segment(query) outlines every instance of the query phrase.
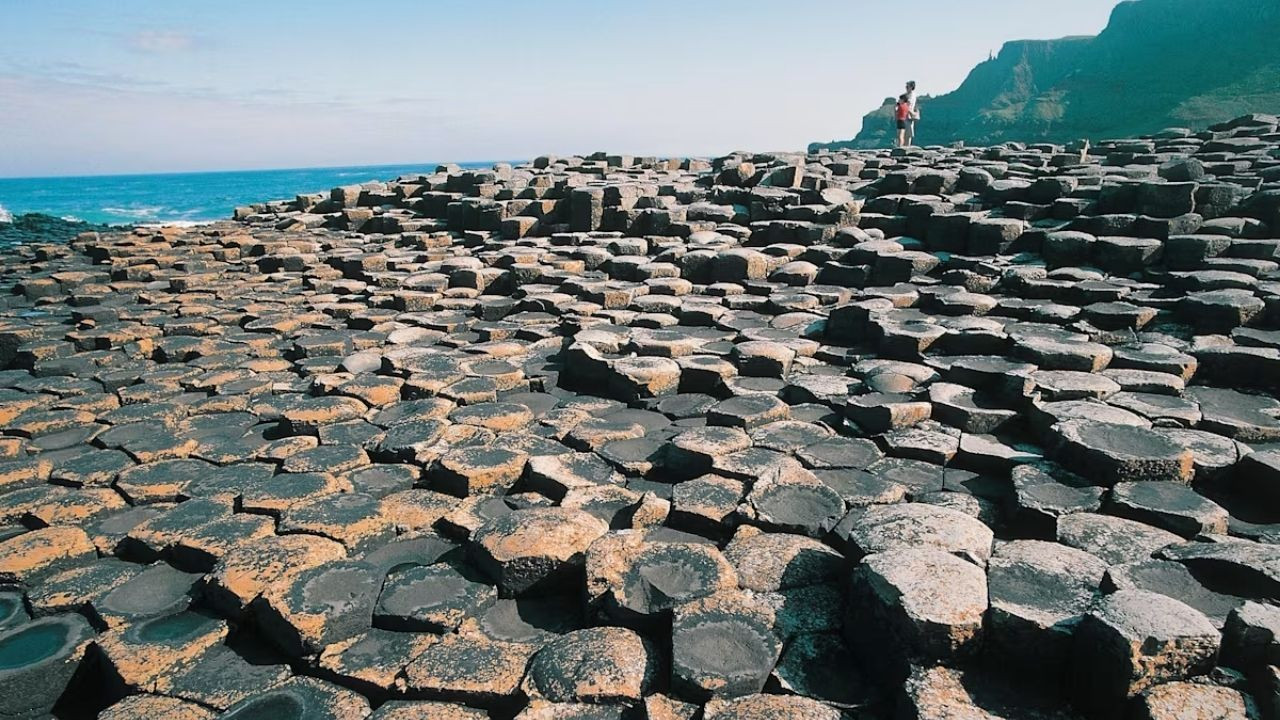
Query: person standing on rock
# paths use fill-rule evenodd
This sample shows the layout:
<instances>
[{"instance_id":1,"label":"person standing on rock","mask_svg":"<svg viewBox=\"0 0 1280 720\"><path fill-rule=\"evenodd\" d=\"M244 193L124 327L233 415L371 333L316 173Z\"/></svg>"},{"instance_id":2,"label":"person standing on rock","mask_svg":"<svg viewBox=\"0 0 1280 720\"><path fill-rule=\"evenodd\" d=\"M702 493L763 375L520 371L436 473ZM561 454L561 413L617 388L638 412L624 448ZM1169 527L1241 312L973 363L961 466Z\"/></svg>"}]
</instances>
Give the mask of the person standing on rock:
<instances>
[{"instance_id":1,"label":"person standing on rock","mask_svg":"<svg viewBox=\"0 0 1280 720\"><path fill-rule=\"evenodd\" d=\"M907 139L907 129L910 116L910 105L906 94L902 94L898 99L894 112L896 122L897 134L897 147L906 147Z\"/></svg>"},{"instance_id":2,"label":"person standing on rock","mask_svg":"<svg viewBox=\"0 0 1280 720\"><path fill-rule=\"evenodd\" d=\"M904 143L900 143L900 146L905 147L914 144L915 126L920 117L916 92L916 84L915 80L906 82L906 92L904 95L908 105L908 112L905 124Z\"/></svg>"}]
</instances>

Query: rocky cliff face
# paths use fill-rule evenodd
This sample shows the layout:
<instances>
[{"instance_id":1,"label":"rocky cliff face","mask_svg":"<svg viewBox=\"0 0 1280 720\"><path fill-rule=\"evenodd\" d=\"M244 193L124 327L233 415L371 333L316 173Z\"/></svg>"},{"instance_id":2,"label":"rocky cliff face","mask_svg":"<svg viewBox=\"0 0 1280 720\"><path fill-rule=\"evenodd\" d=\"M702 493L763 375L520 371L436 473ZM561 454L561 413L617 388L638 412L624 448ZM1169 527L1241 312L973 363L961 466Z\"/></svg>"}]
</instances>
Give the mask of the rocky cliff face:
<instances>
[{"instance_id":1,"label":"rocky cliff face","mask_svg":"<svg viewBox=\"0 0 1280 720\"><path fill-rule=\"evenodd\" d=\"M994 59L978 64L959 88L945 95L923 98L917 141L923 144L962 142L987 145L1011 139L1055 141L1139 135L1172 126L1203 127L1244 113L1274 111L1280 104L1280 45L1274 41L1280 30L1280 4L1274 0L1129 0L1116 7L1106 29L1099 36L1009 42ZM885 147L893 141L892 98L864 117L862 131L852 140L813 144L810 149Z\"/></svg>"}]
</instances>

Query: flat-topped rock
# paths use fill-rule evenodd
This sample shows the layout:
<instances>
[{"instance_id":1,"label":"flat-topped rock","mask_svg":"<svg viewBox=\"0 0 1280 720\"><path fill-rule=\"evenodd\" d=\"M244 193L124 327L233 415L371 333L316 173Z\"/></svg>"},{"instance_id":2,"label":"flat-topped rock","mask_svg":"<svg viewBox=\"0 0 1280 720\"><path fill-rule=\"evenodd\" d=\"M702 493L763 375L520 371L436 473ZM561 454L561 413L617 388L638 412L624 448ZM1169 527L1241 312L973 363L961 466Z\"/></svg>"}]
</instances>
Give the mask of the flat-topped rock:
<instances>
[{"instance_id":1,"label":"flat-topped rock","mask_svg":"<svg viewBox=\"0 0 1280 720\"><path fill-rule=\"evenodd\" d=\"M504 596L517 595L536 591L581 570L587 547L609 529L602 520L582 511L556 508L530 508L492 519L480 526L471 539L470 552L480 567L496 582Z\"/></svg>"},{"instance_id":2,"label":"flat-topped rock","mask_svg":"<svg viewBox=\"0 0 1280 720\"><path fill-rule=\"evenodd\" d=\"M867 556L854 572L854 600L863 604L863 612L853 617L845 631L851 643L865 658L875 654L885 654L890 663L880 672L895 675L904 670L906 663L945 661L961 657L975 650L982 637L982 619L988 607L988 591L985 573L978 566L943 551L932 549L894 549Z\"/></svg>"},{"instance_id":3,"label":"flat-topped rock","mask_svg":"<svg viewBox=\"0 0 1280 720\"><path fill-rule=\"evenodd\" d=\"M1084 421L1068 421L1057 426L1051 432L1057 444L1057 457L1068 469L1088 474L1106 485L1132 481L1164 481L1189 483L1193 475L1193 456L1191 452L1164 435L1139 427Z\"/></svg>"},{"instance_id":4,"label":"flat-topped rock","mask_svg":"<svg viewBox=\"0 0 1280 720\"><path fill-rule=\"evenodd\" d=\"M1232 611L1245 601L1241 598L1211 590L1193 575L1187 567L1173 561L1156 559L1116 565L1108 569L1103 585L1107 591L1124 590L1141 590L1154 592L1174 598L1203 613L1217 627L1221 628Z\"/></svg>"},{"instance_id":5,"label":"flat-topped rock","mask_svg":"<svg viewBox=\"0 0 1280 720\"><path fill-rule=\"evenodd\" d=\"M653 653L640 636L631 631L619 628L592 628L567 634L548 644L533 657L527 674L531 692L554 702L587 702L591 703L638 702L653 682L657 667Z\"/></svg>"},{"instance_id":6,"label":"flat-topped rock","mask_svg":"<svg viewBox=\"0 0 1280 720\"><path fill-rule=\"evenodd\" d=\"M813 539L795 535L754 531L748 528L741 528L725 548L725 556L737 571L738 583L742 588L760 592L774 592L791 588L810 586L834 581L847 563L844 558L824 544Z\"/></svg>"},{"instance_id":7,"label":"flat-topped rock","mask_svg":"<svg viewBox=\"0 0 1280 720\"><path fill-rule=\"evenodd\" d=\"M64 692L84 657L84 652L93 637L93 631L82 617L72 614L33 620L0 633L0 687L6 692L0 693L0 712L9 717L36 717L50 712Z\"/></svg>"},{"instance_id":8,"label":"flat-topped rock","mask_svg":"<svg viewBox=\"0 0 1280 720\"><path fill-rule=\"evenodd\" d=\"M1158 557L1180 562L1205 578L1215 578L1220 582L1247 592L1251 595L1270 598L1280 594L1280 554L1273 545L1245 540L1230 539L1212 542L1191 542L1165 546L1158 553Z\"/></svg>"},{"instance_id":9,"label":"flat-topped rock","mask_svg":"<svg viewBox=\"0 0 1280 720\"><path fill-rule=\"evenodd\" d=\"M1055 543L1035 540L1022 540L999 544L988 565L988 582L991 604L989 625L991 641L999 645L1004 653L1035 663L1036 667L1062 667L1069 655L1072 632L1081 616L1090 609L1099 595L1107 564L1091 554Z\"/></svg>"},{"instance_id":10,"label":"flat-topped rock","mask_svg":"<svg viewBox=\"0 0 1280 720\"><path fill-rule=\"evenodd\" d=\"M756 694L728 700L719 705L706 716L707 720L745 720L749 718L762 717L778 718L778 720L836 720L842 715L839 711L816 700L804 697Z\"/></svg>"},{"instance_id":11,"label":"flat-topped rock","mask_svg":"<svg viewBox=\"0 0 1280 720\"><path fill-rule=\"evenodd\" d=\"M267 590L289 583L295 575L305 569L346 558L346 550L339 542L307 534L296 534L271 537L257 543L239 548L223 556L208 575L203 595L224 612L236 615Z\"/></svg>"},{"instance_id":12,"label":"flat-topped rock","mask_svg":"<svg viewBox=\"0 0 1280 720\"><path fill-rule=\"evenodd\" d=\"M1080 512L1058 519L1056 538L1058 542L1094 555L1111 564L1119 564L1150 559L1161 549L1181 542L1181 538L1173 533L1133 520L1088 512Z\"/></svg>"},{"instance_id":13,"label":"flat-topped rock","mask_svg":"<svg viewBox=\"0 0 1280 720\"><path fill-rule=\"evenodd\" d=\"M256 694L264 687L269 687L288 680L291 675L289 667L282 663L252 663L227 645L215 645L200 655L178 667L163 685L167 694L221 710Z\"/></svg>"},{"instance_id":14,"label":"flat-topped rock","mask_svg":"<svg viewBox=\"0 0 1280 720\"><path fill-rule=\"evenodd\" d=\"M819 479L812 473L797 466L767 468L753 484L751 491L745 499L745 514L750 522L767 528L798 533L820 538L833 528L845 514L845 503L838 493Z\"/></svg>"},{"instance_id":15,"label":"flat-topped rock","mask_svg":"<svg viewBox=\"0 0 1280 720\"><path fill-rule=\"evenodd\" d=\"M457 702L472 704L500 704L517 693L527 665L537 646L490 640L481 636L449 635L429 647L405 668L404 674L408 688L415 692L424 692Z\"/></svg>"},{"instance_id":16,"label":"flat-topped rock","mask_svg":"<svg viewBox=\"0 0 1280 720\"><path fill-rule=\"evenodd\" d=\"M141 720L145 718L164 717L176 720L209 720L215 717L217 713L196 703L161 695L136 694L127 696L99 713L98 717L107 720Z\"/></svg>"},{"instance_id":17,"label":"flat-topped rock","mask_svg":"<svg viewBox=\"0 0 1280 720\"><path fill-rule=\"evenodd\" d=\"M243 700L217 717L229 720L250 720L269 717L303 717L321 720L354 720L367 717L370 711L367 701L355 692L314 678L295 677Z\"/></svg>"},{"instance_id":18,"label":"flat-topped rock","mask_svg":"<svg viewBox=\"0 0 1280 720\"><path fill-rule=\"evenodd\" d=\"M1074 702L1092 712L1112 714L1119 711L1127 700L1158 683L1204 672L1211 668L1220 644L1219 633L1201 613L1171 598L1143 591L1121 591L1103 598L1096 609L1087 614L1076 632L1072 670L1069 678Z\"/></svg>"},{"instance_id":19,"label":"flat-topped rock","mask_svg":"<svg viewBox=\"0 0 1280 720\"><path fill-rule=\"evenodd\" d=\"M186 611L153 618L104 633L95 641L104 659L104 675L112 686L155 691L167 687L178 668L192 661L206 651L224 641L228 632L227 624L221 620L194 612Z\"/></svg>"},{"instance_id":20,"label":"flat-topped rock","mask_svg":"<svg viewBox=\"0 0 1280 720\"><path fill-rule=\"evenodd\" d=\"M55 571L81 563L96 556L96 550L87 534L79 528L68 526L53 526L19 534L0 542L0 582L32 583Z\"/></svg>"},{"instance_id":21,"label":"flat-topped rock","mask_svg":"<svg viewBox=\"0 0 1280 720\"><path fill-rule=\"evenodd\" d=\"M182 572L162 562L150 566L110 589L100 596L90 600L89 605L97 620L108 626L117 626L140 621L152 617L179 612L189 607L197 593L196 583L202 578L199 574Z\"/></svg>"},{"instance_id":22,"label":"flat-topped rock","mask_svg":"<svg viewBox=\"0 0 1280 720\"><path fill-rule=\"evenodd\" d=\"M1117 484L1112 490L1108 499L1108 508L1112 513L1164 529L1189 538L1202 534L1222 534L1227 531L1229 516L1226 510L1196 493L1187 486L1179 483L1157 481L1153 482L1125 482Z\"/></svg>"},{"instance_id":23,"label":"flat-topped rock","mask_svg":"<svg viewBox=\"0 0 1280 720\"><path fill-rule=\"evenodd\" d=\"M478 616L485 606L497 598L496 588L468 577L466 573L445 564L414 566L394 571L384 581L373 615L374 626L391 630L442 632L453 631L465 618Z\"/></svg>"},{"instance_id":24,"label":"flat-topped rock","mask_svg":"<svg viewBox=\"0 0 1280 720\"><path fill-rule=\"evenodd\" d=\"M681 604L738 586L737 574L725 556L710 543L669 541L653 542L634 534L608 535L592 543L586 557L586 585L589 601L601 604L608 613L623 621L635 621L667 613Z\"/></svg>"},{"instance_id":25,"label":"flat-topped rock","mask_svg":"<svg viewBox=\"0 0 1280 720\"><path fill-rule=\"evenodd\" d=\"M438 640L438 636L430 633L398 632L374 628L369 631L329 645L320 654L317 664L322 675L344 685L356 688L364 694L379 697L400 692L400 673L406 665Z\"/></svg>"},{"instance_id":26,"label":"flat-topped rock","mask_svg":"<svg viewBox=\"0 0 1280 720\"><path fill-rule=\"evenodd\" d=\"M1137 716L1146 720L1156 720L1179 717L1247 717L1252 711L1245 695L1236 689L1184 681L1166 683L1154 687L1140 695Z\"/></svg>"},{"instance_id":27,"label":"flat-topped rock","mask_svg":"<svg viewBox=\"0 0 1280 720\"><path fill-rule=\"evenodd\" d=\"M993 534L990 528L977 519L955 510L926 503L904 503L853 510L840 524L836 532L847 540L851 551L864 555L911 548L930 548L953 554L981 565L985 564L991 553Z\"/></svg>"},{"instance_id":28,"label":"flat-topped rock","mask_svg":"<svg viewBox=\"0 0 1280 720\"><path fill-rule=\"evenodd\" d=\"M671 683L684 696L704 700L714 694L729 697L752 694L762 690L781 652L781 643L772 630L773 613L764 606L732 593L723 593L705 597L677 608L673 619Z\"/></svg>"},{"instance_id":29,"label":"flat-topped rock","mask_svg":"<svg viewBox=\"0 0 1280 720\"><path fill-rule=\"evenodd\" d=\"M273 585L263 595L254 612L266 634L281 650L294 657L316 653L327 644L350 637L370 628L381 580L372 565L349 561L333 561L302 570L291 577L291 583Z\"/></svg>"}]
</instances>

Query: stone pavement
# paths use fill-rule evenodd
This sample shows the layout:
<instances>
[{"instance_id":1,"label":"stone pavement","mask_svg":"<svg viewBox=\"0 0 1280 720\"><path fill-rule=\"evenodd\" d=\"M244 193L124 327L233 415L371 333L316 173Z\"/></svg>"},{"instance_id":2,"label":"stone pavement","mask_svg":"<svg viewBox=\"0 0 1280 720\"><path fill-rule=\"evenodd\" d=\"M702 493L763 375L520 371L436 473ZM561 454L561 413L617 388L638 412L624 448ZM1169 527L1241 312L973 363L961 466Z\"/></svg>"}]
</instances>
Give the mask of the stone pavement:
<instances>
[{"instance_id":1,"label":"stone pavement","mask_svg":"<svg viewBox=\"0 0 1280 720\"><path fill-rule=\"evenodd\" d=\"M1182 130L1076 148L1046 145L793 155L740 153L708 161L592 155L410 177L237 209L235 220L194 228L143 229L5 249L0 274L0 578L0 717L192 718L706 718L1240 718L1280 711L1280 121L1253 115L1200 133Z\"/></svg>"}]
</instances>

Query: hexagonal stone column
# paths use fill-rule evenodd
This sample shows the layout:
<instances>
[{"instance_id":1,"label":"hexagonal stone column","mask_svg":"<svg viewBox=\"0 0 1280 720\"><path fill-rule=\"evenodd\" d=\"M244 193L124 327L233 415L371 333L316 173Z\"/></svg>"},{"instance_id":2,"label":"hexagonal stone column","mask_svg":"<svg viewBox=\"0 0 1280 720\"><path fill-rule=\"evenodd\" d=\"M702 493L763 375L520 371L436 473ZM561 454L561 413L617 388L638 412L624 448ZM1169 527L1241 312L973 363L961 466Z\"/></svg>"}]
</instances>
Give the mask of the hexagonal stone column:
<instances>
[{"instance_id":1,"label":"hexagonal stone column","mask_svg":"<svg viewBox=\"0 0 1280 720\"><path fill-rule=\"evenodd\" d=\"M811 698L796 696L756 694L709 703L704 720L753 720L757 718L768 718L772 720L839 720L844 716L836 709Z\"/></svg>"},{"instance_id":2,"label":"hexagonal stone column","mask_svg":"<svg viewBox=\"0 0 1280 720\"><path fill-rule=\"evenodd\" d=\"M953 509L925 503L902 503L890 505L876 505L852 510L836 529L836 534L847 542L853 556L874 554L892 550L922 548L936 549L960 556L983 566L990 556L994 536L992 530L974 517Z\"/></svg>"},{"instance_id":3,"label":"hexagonal stone column","mask_svg":"<svg viewBox=\"0 0 1280 720\"><path fill-rule=\"evenodd\" d=\"M1125 590L1107 596L1082 621L1076 632L1068 681L1072 702L1082 709L1100 716L1119 716L1130 698L1159 682L1183 679L1206 672L1215 665L1221 638L1210 621L1201 613L1173 598L1145 591Z\"/></svg>"},{"instance_id":4,"label":"hexagonal stone column","mask_svg":"<svg viewBox=\"0 0 1280 720\"><path fill-rule=\"evenodd\" d=\"M92 629L82 616L72 614L34 620L0 634L0 717L41 717L53 708L75 673L94 634Z\"/></svg>"},{"instance_id":5,"label":"hexagonal stone column","mask_svg":"<svg viewBox=\"0 0 1280 720\"><path fill-rule=\"evenodd\" d=\"M126 581L98 598L92 599L90 605L93 613L102 624L112 627L135 622L160 615L170 614L184 610L191 604L196 583L202 577L197 574L181 572L165 563L156 563Z\"/></svg>"},{"instance_id":6,"label":"hexagonal stone column","mask_svg":"<svg viewBox=\"0 0 1280 720\"><path fill-rule=\"evenodd\" d=\"M1128 518L1164 529L1187 538L1192 538L1201 534L1225 534L1228 528L1229 516L1227 510L1200 495L1187 485L1164 481L1120 482L1112 490L1108 499L1108 511L1113 514Z\"/></svg>"},{"instance_id":7,"label":"hexagonal stone column","mask_svg":"<svg viewBox=\"0 0 1280 720\"><path fill-rule=\"evenodd\" d=\"M455 630L465 618L478 616L497 596L496 588L478 581L468 573L442 563L428 566L415 566L395 571L385 579L374 613L373 620L375 627L403 631L449 632Z\"/></svg>"},{"instance_id":8,"label":"hexagonal stone column","mask_svg":"<svg viewBox=\"0 0 1280 720\"><path fill-rule=\"evenodd\" d=\"M399 676L404 667L426 649L439 640L439 636L431 633L389 631L375 628L363 634L326 646L317 661L319 672L334 681L358 690L368 698L383 698L401 693Z\"/></svg>"},{"instance_id":9,"label":"hexagonal stone column","mask_svg":"<svg viewBox=\"0 0 1280 720\"><path fill-rule=\"evenodd\" d=\"M523 475L528 457L525 453L489 446L476 446L455 449L442 456L431 470L430 479L434 489L459 497L484 493L506 494Z\"/></svg>"},{"instance_id":10,"label":"hexagonal stone column","mask_svg":"<svg viewBox=\"0 0 1280 720\"><path fill-rule=\"evenodd\" d=\"M373 566L361 562L337 561L309 568L294 575L291 582L271 587L255 602L254 613L265 636L293 658L318 653L326 645L362 633L371 627L374 607L383 579Z\"/></svg>"},{"instance_id":11,"label":"hexagonal stone column","mask_svg":"<svg viewBox=\"0 0 1280 720\"><path fill-rule=\"evenodd\" d=\"M189 611L150 619L105 633L97 640L109 684L119 689L128 688L155 691L166 685L177 668L192 661L210 648L224 641L228 632L227 624L220 620Z\"/></svg>"},{"instance_id":12,"label":"hexagonal stone column","mask_svg":"<svg viewBox=\"0 0 1280 720\"><path fill-rule=\"evenodd\" d=\"M23 533L0 542L0 582L29 584L58 570L88 561L96 557L96 549L87 534L81 528L66 526L52 526Z\"/></svg>"},{"instance_id":13,"label":"hexagonal stone column","mask_svg":"<svg viewBox=\"0 0 1280 720\"><path fill-rule=\"evenodd\" d=\"M1166 481L1188 484L1194 475L1192 451L1160 433L1141 427L1089 421L1067 421L1054 426L1051 430L1057 459L1069 470L1083 474L1100 484L1109 485L1129 481Z\"/></svg>"},{"instance_id":14,"label":"hexagonal stone column","mask_svg":"<svg viewBox=\"0 0 1280 720\"><path fill-rule=\"evenodd\" d=\"M605 522L583 511L554 507L519 510L484 522L472 536L468 551L479 567L496 582L504 596L522 595L550 589L559 581L570 580L581 570L588 545L609 530Z\"/></svg>"},{"instance_id":15,"label":"hexagonal stone column","mask_svg":"<svg viewBox=\"0 0 1280 720\"><path fill-rule=\"evenodd\" d=\"M222 557L206 577L203 597L222 613L233 617L244 611L250 603L271 587L289 584L293 576L308 568L346 558L346 549L336 541L314 535L300 534L272 536L247 546L235 549Z\"/></svg>"},{"instance_id":16,"label":"hexagonal stone column","mask_svg":"<svg viewBox=\"0 0 1280 720\"><path fill-rule=\"evenodd\" d=\"M395 700L384 703L367 720L421 720L426 717L435 720L488 720L489 714L484 711L452 703L432 701L406 701Z\"/></svg>"},{"instance_id":17,"label":"hexagonal stone column","mask_svg":"<svg viewBox=\"0 0 1280 720\"><path fill-rule=\"evenodd\" d=\"M560 637L548 644L533 657L526 676L526 688L530 695L543 697L553 702L583 702L590 703L639 702L652 683L657 669L657 656L646 640L631 630L612 627L600 627L576 631Z\"/></svg>"},{"instance_id":18,"label":"hexagonal stone column","mask_svg":"<svg viewBox=\"0 0 1280 720\"><path fill-rule=\"evenodd\" d=\"M876 663L875 668L886 678L904 678L909 663L928 663L954 661L972 653L980 642L984 615L988 607L987 579L981 568L954 555L936 549L895 549L867 556L854 572L850 604L850 619L846 626L846 635L856 652Z\"/></svg>"},{"instance_id":19,"label":"hexagonal stone column","mask_svg":"<svg viewBox=\"0 0 1280 720\"><path fill-rule=\"evenodd\" d=\"M99 713L98 720L151 720L155 718L164 718L168 720L212 720L217 713L198 704L162 695L136 694L124 698Z\"/></svg>"},{"instance_id":20,"label":"hexagonal stone column","mask_svg":"<svg viewBox=\"0 0 1280 720\"><path fill-rule=\"evenodd\" d=\"M672 685L681 695L691 698L707 699L714 694L730 697L760 692L777 662L782 644L773 631L773 613L764 606L730 591L710 596L686 604L676 609L672 629Z\"/></svg>"},{"instance_id":21,"label":"hexagonal stone column","mask_svg":"<svg viewBox=\"0 0 1280 720\"><path fill-rule=\"evenodd\" d=\"M1022 658L1026 664L1012 669L1024 668L1034 674L1057 673L1069 657L1072 635L1077 623L1099 595L1107 564L1093 555L1056 543L1031 540L1021 540L998 545L988 565L988 582L990 603L987 624L992 644L1011 658Z\"/></svg>"},{"instance_id":22,"label":"hexagonal stone column","mask_svg":"<svg viewBox=\"0 0 1280 720\"><path fill-rule=\"evenodd\" d=\"M721 552L711 543L669 542L648 542L638 534L610 534L593 542L586 556L586 591L588 602L601 607L611 616L628 623L649 621L666 614L679 605L720 591L737 588L737 576Z\"/></svg>"},{"instance_id":23,"label":"hexagonal stone column","mask_svg":"<svg viewBox=\"0 0 1280 720\"><path fill-rule=\"evenodd\" d=\"M181 665L156 686L170 696L178 697L222 710L268 687L287 680L292 672L286 664L258 664L245 659L237 651L225 645L215 645L190 661Z\"/></svg>"},{"instance_id":24,"label":"hexagonal stone column","mask_svg":"<svg viewBox=\"0 0 1280 720\"><path fill-rule=\"evenodd\" d=\"M516 696L530 658L537 649L536 645L495 641L479 635L449 635L428 648L405 668L404 674L408 691L428 694L445 699L488 707L509 707Z\"/></svg>"},{"instance_id":25,"label":"hexagonal stone column","mask_svg":"<svg viewBox=\"0 0 1280 720\"><path fill-rule=\"evenodd\" d=\"M833 529L845 514L845 503L838 493L820 480L812 472L797 466L783 466L764 470L753 486L740 513L744 514L748 520L766 528L786 532L792 532L820 538Z\"/></svg>"},{"instance_id":26,"label":"hexagonal stone column","mask_svg":"<svg viewBox=\"0 0 1280 720\"><path fill-rule=\"evenodd\" d=\"M362 720L368 716L370 711L368 701L353 691L314 678L304 677L295 677L238 703L219 716L220 720Z\"/></svg>"}]
</instances>

